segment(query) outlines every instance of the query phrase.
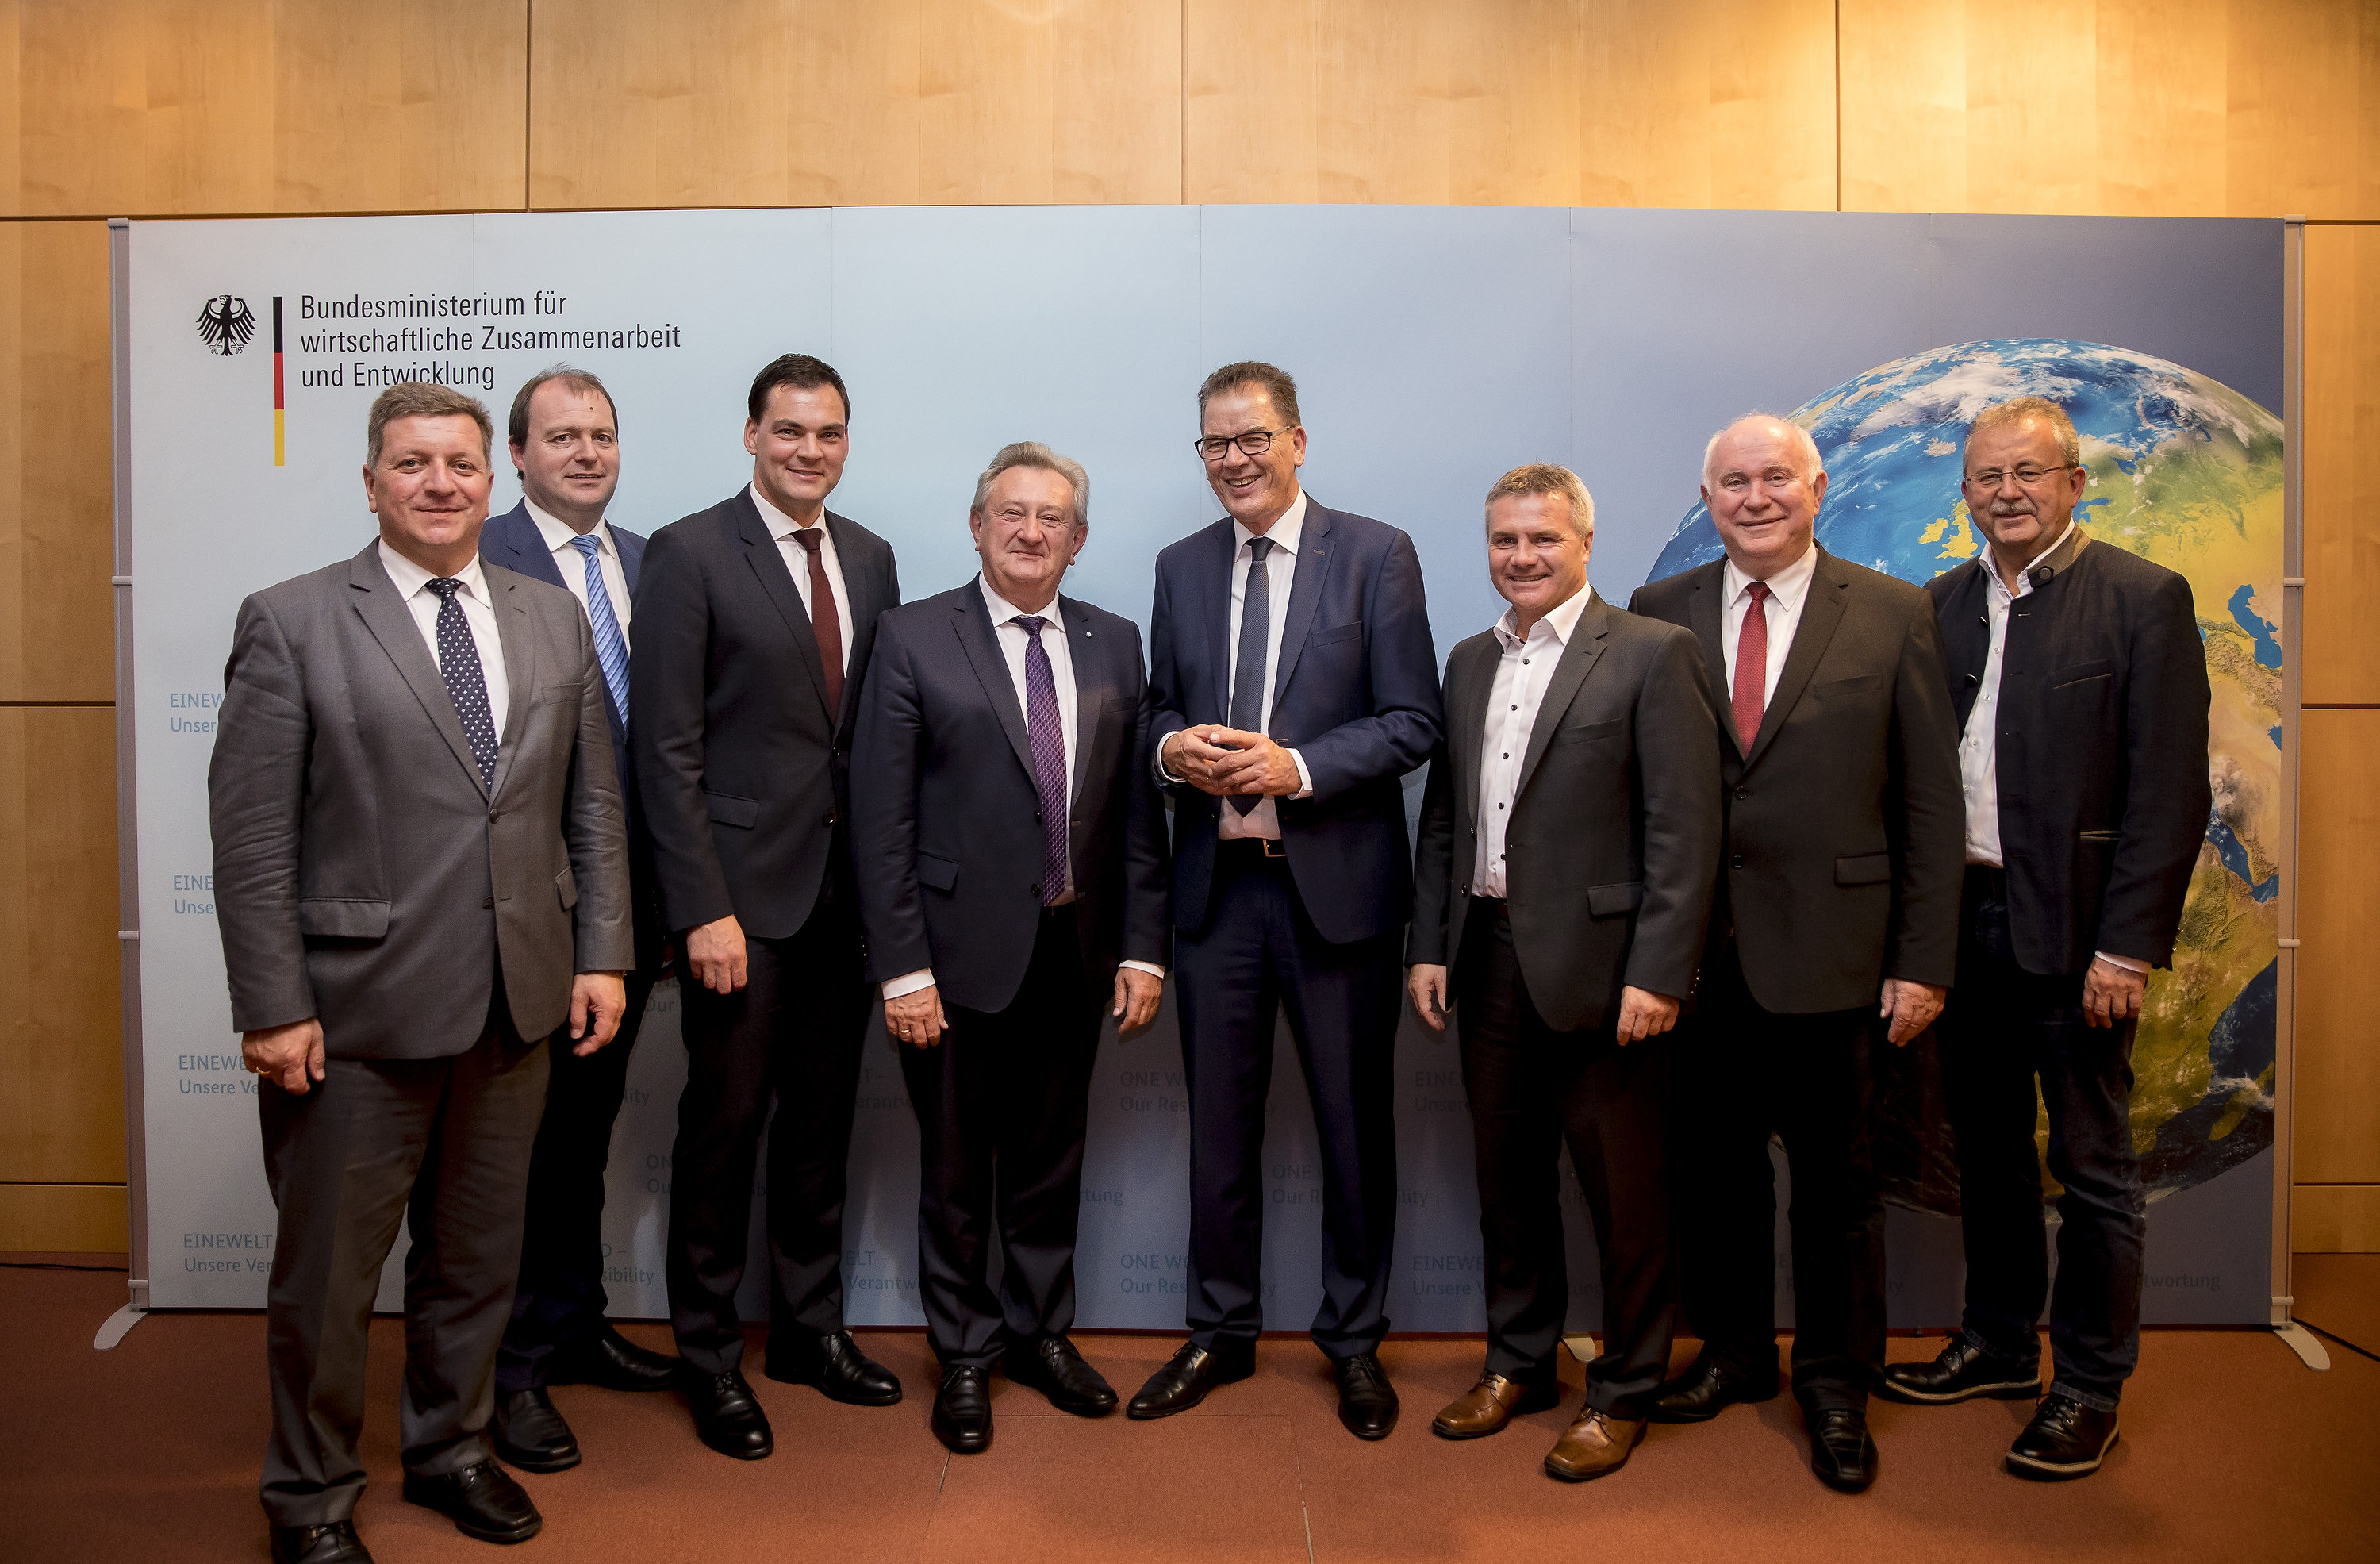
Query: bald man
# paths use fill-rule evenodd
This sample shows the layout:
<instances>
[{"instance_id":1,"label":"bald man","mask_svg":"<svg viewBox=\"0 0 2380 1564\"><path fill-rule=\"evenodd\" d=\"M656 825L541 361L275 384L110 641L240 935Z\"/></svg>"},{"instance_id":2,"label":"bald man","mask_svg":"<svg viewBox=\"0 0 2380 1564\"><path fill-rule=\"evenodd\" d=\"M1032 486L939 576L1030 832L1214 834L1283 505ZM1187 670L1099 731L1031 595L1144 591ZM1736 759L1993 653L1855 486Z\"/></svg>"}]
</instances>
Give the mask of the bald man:
<instances>
[{"instance_id":1,"label":"bald man","mask_svg":"<svg viewBox=\"0 0 2380 1564\"><path fill-rule=\"evenodd\" d=\"M1731 1402L1765 1400L1778 1393L1770 1134L1782 1136L1791 1172L1794 1314L1792 1384L1809 1431L1813 1469L1829 1486L1856 1493L1874 1482L1878 1456L1864 1422L1868 1394L1882 1386L1885 1321L1884 1216L1870 1149L1868 1050L1877 1033L1901 1046L1931 1024L1954 974L1965 832L1955 725L1932 602L1922 589L1833 557L1814 542L1828 476L1807 432L1757 413L1721 430L1707 446L1702 488L1727 556L1638 590L1630 610L1693 630L1716 699L1726 833L1695 1008L1674 1050L1677 1078L1695 1081L1675 1125L1683 1310L1704 1350L1691 1369L1653 1401L1656 1421L1705 1422Z\"/></svg>"}]
</instances>

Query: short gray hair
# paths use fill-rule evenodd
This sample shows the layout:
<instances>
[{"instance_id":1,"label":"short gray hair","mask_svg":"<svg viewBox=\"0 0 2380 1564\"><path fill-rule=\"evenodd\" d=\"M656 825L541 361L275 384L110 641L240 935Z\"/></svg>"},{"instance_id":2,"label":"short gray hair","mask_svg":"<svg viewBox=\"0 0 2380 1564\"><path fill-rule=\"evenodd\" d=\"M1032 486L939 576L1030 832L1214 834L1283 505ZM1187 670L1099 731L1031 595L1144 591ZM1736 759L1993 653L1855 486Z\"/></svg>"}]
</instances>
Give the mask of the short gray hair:
<instances>
[{"instance_id":1,"label":"short gray hair","mask_svg":"<svg viewBox=\"0 0 2380 1564\"><path fill-rule=\"evenodd\" d=\"M1536 495L1560 495L1567 500L1574 529L1583 541L1591 539L1594 527L1594 502L1585 483L1572 470L1556 464L1528 463L1505 472L1488 491L1485 504L1489 512L1499 499Z\"/></svg>"},{"instance_id":2,"label":"short gray hair","mask_svg":"<svg viewBox=\"0 0 2380 1564\"><path fill-rule=\"evenodd\" d=\"M1977 435L2006 425L2019 423L2027 419L2039 419L2050 425L2056 434L2064 465L2069 469L2082 465L2078 433L2069 414L2058 403L2038 396L2023 396L1993 405L1976 416L1971 424L1961 452L1962 456Z\"/></svg>"},{"instance_id":3,"label":"short gray hair","mask_svg":"<svg viewBox=\"0 0 2380 1564\"><path fill-rule=\"evenodd\" d=\"M1799 449L1804 459L1803 476L1808 477L1822 470L1824 462L1814 439L1807 429L1787 418L1755 409L1736 418L1711 435L1706 446L1702 467L1702 483L1706 488L1711 484L1717 446L1726 434L1742 423L1755 419L1772 422L1787 430L1789 442Z\"/></svg>"},{"instance_id":4,"label":"short gray hair","mask_svg":"<svg viewBox=\"0 0 2380 1564\"><path fill-rule=\"evenodd\" d=\"M970 509L973 514L982 514L992 483L1002 473L1022 467L1053 471L1070 482L1074 499L1074 520L1077 528L1087 525L1088 483L1087 472L1080 464L1039 442L1017 442L1002 446L978 478Z\"/></svg>"},{"instance_id":5,"label":"short gray hair","mask_svg":"<svg viewBox=\"0 0 2380 1564\"><path fill-rule=\"evenodd\" d=\"M368 417L367 466L376 468L382 452L385 426L394 420L410 417L460 417L473 420L480 434L484 458L492 458L492 425L487 409L480 399L441 384L430 382L405 382L388 386L373 400Z\"/></svg>"}]
</instances>

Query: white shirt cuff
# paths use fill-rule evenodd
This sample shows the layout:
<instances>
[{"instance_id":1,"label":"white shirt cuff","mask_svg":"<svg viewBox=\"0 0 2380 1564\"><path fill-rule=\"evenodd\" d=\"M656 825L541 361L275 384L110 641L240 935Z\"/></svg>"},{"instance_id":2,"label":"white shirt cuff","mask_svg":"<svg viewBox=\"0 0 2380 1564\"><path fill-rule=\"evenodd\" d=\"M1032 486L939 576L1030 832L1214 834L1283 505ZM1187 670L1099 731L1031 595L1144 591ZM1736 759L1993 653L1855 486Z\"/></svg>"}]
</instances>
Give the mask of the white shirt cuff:
<instances>
[{"instance_id":1,"label":"white shirt cuff","mask_svg":"<svg viewBox=\"0 0 2380 1564\"><path fill-rule=\"evenodd\" d=\"M1162 741L1156 747L1154 756L1154 766L1160 784L1182 784L1184 779L1172 774L1167 767L1164 761L1165 743L1170 741L1172 735L1169 734L1166 740Z\"/></svg>"},{"instance_id":2,"label":"white shirt cuff","mask_svg":"<svg viewBox=\"0 0 2380 1564\"><path fill-rule=\"evenodd\" d=\"M2147 974L2151 970L2149 963L2130 958L2116 956L2104 951L2095 951L2096 959L2121 969L2139 974Z\"/></svg>"},{"instance_id":3,"label":"white shirt cuff","mask_svg":"<svg viewBox=\"0 0 2380 1564\"><path fill-rule=\"evenodd\" d=\"M881 997L888 1001L905 996L936 985L933 975L930 968L918 970L881 983Z\"/></svg>"},{"instance_id":4,"label":"white shirt cuff","mask_svg":"<svg viewBox=\"0 0 2380 1564\"><path fill-rule=\"evenodd\" d=\"M1124 959L1120 962L1120 968L1144 972L1156 978L1162 982L1166 975L1165 969L1158 965L1133 959Z\"/></svg>"},{"instance_id":5,"label":"white shirt cuff","mask_svg":"<svg viewBox=\"0 0 2380 1564\"><path fill-rule=\"evenodd\" d=\"M1301 799L1310 796L1314 790L1309 770L1300 752L1291 748L1288 751L1295 764L1299 775L1301 786L1298 791L1290 796L1294 799Z\"/></svg>"}]
</instances>

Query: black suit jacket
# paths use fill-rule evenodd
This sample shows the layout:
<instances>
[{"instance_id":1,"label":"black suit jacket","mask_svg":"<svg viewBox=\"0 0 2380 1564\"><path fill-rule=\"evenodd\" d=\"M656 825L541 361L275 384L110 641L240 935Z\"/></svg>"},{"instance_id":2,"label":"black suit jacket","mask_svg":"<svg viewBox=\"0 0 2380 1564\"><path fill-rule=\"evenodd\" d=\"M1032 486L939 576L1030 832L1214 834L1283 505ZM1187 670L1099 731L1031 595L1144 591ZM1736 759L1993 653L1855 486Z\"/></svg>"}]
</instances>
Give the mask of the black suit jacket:
<instances>
[{"instance_id":1,"label":"black suit jacket","mask_svg":"<svg viewBox=\"0 0 2380 1564\"><path fill-rule=\"evenodd\" d=\"M679 932L734 913L748 936L782 939L800 931L826 886L847 809L850 735L880 614L900 602L893 553L887 542L831 510L825 517L844 580L853 625L841 711L827 708L823 666L794 578L747 491L657 531L648 544L634 606L630 739L667 925Z\"/></svg>"},{"instance_id":2,"label":"black suit jacket","mask_svg":"<svg viewBox=\"0 0 2380 1564\"><path fill-rule=\"evenodd\" d=\"M2010 605L1994 737L2000 836L2015 955L2024 970L2046 975L2083 972L2098 950L2168 967L2192 871L2205 842L2212 803L2207 764L2210 686L2190 586L2183 577L2110 544L2084 545ZM1929 582L1947 645L1949 687L1961 730L1976 697L1989 648L1986 565L1976 559Z\"/></svg>"},{"instance_id":3,"label":"black suit jacket","mask_svg":"<svg viewBox=\"0 0 2380 1564\"><path fill-rule=\"evenodd\" d=\"M1548 1025L1564 1032L1600 1027L1617 1014L1622 984L1682 998L1690 990L1705 936L1721 843L1718 751L1702 658L1691 634L1590 598L1553 671L1531 728L1506 838L1506 893L1516 953L1531 1002ZM1502 649L1492 630L1463 641L1450 654L1445 676L1447 738L1433 757L1420 820L1408 961L1448 965L1461 952L1479 845L1477 813L1488 704Z\"/></svg>"},{"instance_id":4,"label":"black suit jacket","mask_svg":"<svg viewBox=\"0 0 2380 1564\"><path fill-rule=\"evenodd\" d=\"M857 722L854 754L862 784L853 799L854 856L874 977L883 980L930 966L944 998L978 1012L1006 1009L1018 992L1037 943L1045 842L1026 721L979 584L972 582L884 615ZM1161 802L1146 754L1151 710L1138 630L1132 621L1062 595L1053 613L1064 630L1078 698L1069 844L1084 972L1095 998L1108 996L1121 959L1165 964L1169 948L1168 867Z\"/></svg>"},{"instance_id":5,"label":"black suit jacket","mask_svg":"<svg viewBox=\"0 0 2380 1564\"><path fill-rule=\"evenodd\" d=\"M1965 840L1962 795L1939 630L1924 590L1819 551L1815 569L1779 680L1748 753L1741 744L1730 715L1722 634L1723 560L1640 587L1631 610L1691 629L1703 650L1718 731L1727 836L1712 930L1714 943L1731 928L1753 998L1771 1013L1814 1013L1876 1005L1884 977L1948 986L1954 979Z\"/></svg>"}]
</instances>

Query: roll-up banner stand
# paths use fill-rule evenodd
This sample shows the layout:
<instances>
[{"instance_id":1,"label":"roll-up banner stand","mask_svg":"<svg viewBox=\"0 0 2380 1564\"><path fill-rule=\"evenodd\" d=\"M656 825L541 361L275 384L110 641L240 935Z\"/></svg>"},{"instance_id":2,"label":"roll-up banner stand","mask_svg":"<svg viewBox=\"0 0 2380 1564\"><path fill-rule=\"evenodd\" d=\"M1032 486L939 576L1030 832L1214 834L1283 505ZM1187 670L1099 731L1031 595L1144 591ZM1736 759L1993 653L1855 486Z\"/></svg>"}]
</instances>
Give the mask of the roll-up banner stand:
<instances>
[{"instance_id":1,"label":"roll-up banner stand","mask_svg":"<svg viewBox=\"0 0 2380 1564\"><path fill-rule=\"evenodd\" d=\"M1093 527L1067 592L1146 623L1154 553L1217 514L1191 451L1196 384L1217 363L1259 357L1295 373L1311 443L1305 483L1324 503L1387 519L1416 541L1439 654L1501 612L1485 574L1481 496L1506 468L1550 459L1578 470L1598 502L1590 578L1607 600L1718 554L1697 480L1709 433L1755 408L1808 426L1831 473L1817 535L1838 556L1920 582L1976 555L1983 543L1959 496L1965 423L1990 401L2037 392L2073 413L2094 480L2080 514L2090 534L2189 577L2214 682L2211 811L2174 971L2156 977L2135 1047L2132 1123L2151 1197L2144 1318L2288 1326L2287 1147L2298 699L2299 226L2269 221L1476 208L1245 206L811 209L116 223L112 226L122 926L133 1293L103 1346L147 1308L261 1306L276 1227L262 1176L254 1079L240 1068L213 915L205 783L235 609L248 593L356 553L374 533L360 482L366 409L386 385L431 378L480 396L498 420L527 376L559 361L600 373L618 403L623 473L611 520L647 533L747 483L744 397L760 363L793 349L834 362L853 388L852 457L833 505L891 540L913 598L973 575L965 512L976 474L1003 443L1042 439L1088 468ZM1104 1039L1092 1090L1077 1274L1085 1328L1180 1328L1187 1237L1185 1093L1170 1004L1144 1035ZM1482 1331L1481 1250L1468 1121L1454 1046L1408 1020L1396 1044L1399 1194L1394 1328ZM1948 1326L1961 1312L1956 1184L1930 1045L1886 1052L1878 1083L1895 1327ZM868 1040L846 1204L846 1316L859 1326L916 1326L917 1133L890 1044ZM674 989L653 996L613 1144L603 1236L613 1312L659 1318L675 1098L685 1072ZM1318 1301L1319 1161L1294 1053L1278 1046L1265 1157L1267 1326L1299 1329ZM1566 1178L1574 1331L1597 1326L1601 1306L1584 1204ZM1791 1322L1790 1249L1779 1233L1777 1314ZM493 508L518 497L503 460Z\"/></svg>"}]
</instances>

